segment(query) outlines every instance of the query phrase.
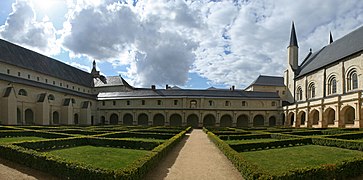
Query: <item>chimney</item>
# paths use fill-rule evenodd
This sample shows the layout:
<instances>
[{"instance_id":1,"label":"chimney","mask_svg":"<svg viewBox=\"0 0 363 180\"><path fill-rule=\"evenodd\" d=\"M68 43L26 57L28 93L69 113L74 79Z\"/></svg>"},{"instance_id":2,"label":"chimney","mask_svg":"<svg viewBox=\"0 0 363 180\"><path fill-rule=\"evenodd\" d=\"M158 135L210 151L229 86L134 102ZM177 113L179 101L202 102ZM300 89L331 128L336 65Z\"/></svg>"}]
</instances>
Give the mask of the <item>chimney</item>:
<instances>
[{"instance_id":1,"label":"chimney","mask_svg":"<svg viewBox=\"0 0 363 180\"><path fill-rule=\"evenodd\" d=\"M151 85L151 89L154 90L156 89L156 86L155 85Z\"/></svg>"},{"instance_id":2,"label":"chimney","mask_svg":"<svg viewBox=\"0 0 363 180\"><path fill-rule=\"evenodd\" d=\"M169 87L167 83L165 87L166 90L170 88Z\"/></svg>"},{"instance_id":3,"label":"chimney","mask_svg":"<svg viewBox=\"0 0 363 180\"><path fill-rule=\"evenodd\" d=\"M235 86L233 84L232 86L232 91L236 90L235 89Z\"/></svg>"}]
</instances>

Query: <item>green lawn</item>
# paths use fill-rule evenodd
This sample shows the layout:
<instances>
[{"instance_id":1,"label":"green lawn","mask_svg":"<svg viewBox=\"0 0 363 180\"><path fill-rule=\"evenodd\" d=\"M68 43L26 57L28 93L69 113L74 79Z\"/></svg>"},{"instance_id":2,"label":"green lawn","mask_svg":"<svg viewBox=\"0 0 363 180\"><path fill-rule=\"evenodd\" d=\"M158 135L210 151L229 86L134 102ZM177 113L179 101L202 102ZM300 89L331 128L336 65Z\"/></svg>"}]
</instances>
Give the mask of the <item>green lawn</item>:
<instances>
[{"instance_id":1,"label":"green lawn","mask_svg":"<svg viewBox=\"0 0 363 180\"><path fill-rule=\"evenodd\" d=\"M55 150L47 152L47 153L64 158L65 159L70 160L74 162L78 162L91 165L94 167L109 169L116 169L126 167L132 163L136 160L150 153L150 151L142 150L125 149L119 148L106 147L86 146L80 146L78 147L69 148L65 149Z\"/></svg>"},{"instance_id":2,"label":"green lawn","mask_svg":"<svg viewBox=\"0 0 363 180\"><path fill-rule=\"evenodd\" d=\"M278 174L299 168L310 167L317 166L325 164L335 164L344 160L351 159L355 157L363 157L363 152L333 147L322 146L312 145L306 145L304 146L298 146L292 147L267 150L258 151L242 152L241 155L247 160L256 164L271 173Z\"/></svg>"},{"instance_id":3,"label":"green lawn","mask_svg":"<svg viewBox=\"0 0 363 180\"><path fill-rule=\"evenodd\" d=\"M224 141L228 144L232 144L247 143L257 143L266 142L279 141L278 139L268 138L263 138L261 139L254 139L238 140L226 140Z\"/></svg>"},{"instance_id":4,"label":"green lawn","mask_svg":"<svg viewBox=\"0 0 363 180\"><path fill-rule=\"evenodd\" d=\"M27 136L29 137L12 137L0 138L0 144L3 144L10 143L23 141L36 140L43 140L46 138L31 136Z\"/></svg>"}]
</instances>

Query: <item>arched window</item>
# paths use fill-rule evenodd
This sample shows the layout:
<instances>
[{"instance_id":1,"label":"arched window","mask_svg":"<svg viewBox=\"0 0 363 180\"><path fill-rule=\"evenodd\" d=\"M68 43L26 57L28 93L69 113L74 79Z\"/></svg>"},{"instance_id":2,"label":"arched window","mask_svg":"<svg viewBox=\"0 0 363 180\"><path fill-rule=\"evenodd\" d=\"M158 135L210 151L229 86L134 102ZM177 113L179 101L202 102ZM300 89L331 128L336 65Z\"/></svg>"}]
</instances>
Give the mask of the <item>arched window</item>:
<instances>
[{"instance_id":1,"label":"arched window","mask_svg":"<svg viewBox=\"0 0 363 180\"><path fill-rule=\"evenodd\" d=\"M308 87L308 98L314 98L315 96L315 84L314 83L310 83Z\"/></svg>"},{"instance_id":2,"label":"arched window","mask_svg":"<svg viewBox=\"0 0 363 180\"><path fill-rule=\"evenodd\" d=\"M242 101L242 106L247 106L247 102L246 101Z\"/></svg>"},{"instance_id":3,"label":"arched window","mask_svg":"<svg viewBox=\"0 0 363 180\"><path fill-rule=\"evenodd\" d=\"M230 101L225 101L225 106L230 106Z\"/></svg>"},{"instance_id":4,"label":"arched window","mask_svg":"<svg viewBox=\"0 0 363 180\"><path fill-rule=\"evenodd\" d=\"M337 91L337 87L336 80L335 76L332 76L328 81L328 95L333 94L335 94Z\"/></svg>"},{"instance_id":5,"label":"arched window","mask_svg":"<svg viewBox=\"0 0 363 180\"><path fill-rule=\"evenodd\" d=\"M358 78L357 73L355 69L352 70L348 72L347 81L347 89L348 91L358 89Z\"/></svg>"},{"instance_id":6,"label":"arched window","mask_svg":"<svg viewBox=\"0 0 363 180\"><path fill-rule=\"evenodd\" d=\"M48 96L48 100L55 100L55 98L53 94L49 94Z\"/></svg>"},{"instance_id":7,"label":"arched window","mask_svg":"<svg viewBox=\"0 0 363 180\"><path fill-rule=\"evenodd\" d=\"M25 96L27 96L27 91L23 89L20 89L18 93L18 95Z\"/></svg>"},{"instance_id":8,"label":"arched window","mask_svg":"<svg viewBox=\"0 0 363 180\"><path fill-rule=\"evenodd\" d=\"M297 100L302 100L303 98L303 92L301 87L299 86L297 89L296 96Z\"/></svg>"},{"instance_id":9,"label":"arched window","mask_svg":"<svg viewBox=\"0 0 363 180\"><path fill-rule=\"evenodd\" d=\"M196 108L197 104L197 101L196 100L192 100L191 102L190 100L190 108Z\"/></svg>"}]
</instances>

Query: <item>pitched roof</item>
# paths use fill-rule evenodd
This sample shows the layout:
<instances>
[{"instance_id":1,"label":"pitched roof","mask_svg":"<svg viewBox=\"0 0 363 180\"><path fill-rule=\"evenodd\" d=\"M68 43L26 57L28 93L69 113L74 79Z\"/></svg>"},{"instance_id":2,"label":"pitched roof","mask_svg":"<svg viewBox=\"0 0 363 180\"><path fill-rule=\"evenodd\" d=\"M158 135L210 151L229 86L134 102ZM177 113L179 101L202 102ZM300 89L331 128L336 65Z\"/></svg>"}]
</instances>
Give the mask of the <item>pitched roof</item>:
<instances>
[{"instance_id":1,"label":"pitched roof","mask_svg":"<svg viewBox=\"0 0 363 180\"><path fill-rule=\"evenodd\" d=\"M92 87L92 80L93 78L91 74L56 60L33 51L27 49L4 40L0 39L0 62L9 64L23 68L28 69L47 75L78 84L88 87Z\"/></svg>"},{"instance_id":2,"label":"pitched roof","mask_svg":"<svg viewBox=\"0 0 363 180\"><path fill-rule=\"evenodd\" d=\"M193 97L197 98L200 97L223 98L227 98L225 97L231 98L254 99L278 99L279 97L276 92L265 92L245 91L237 90L233 91L227 90L202 90L180 89L158 89L154 90L150 89L133 89L135 90L124 92L102 92L98 94L98 100L109 99L118 99L141 98L149 98L156 97L161 98L166 97L164 98L173 97Z\"/></svg>"},{"instance_id":3,"label":"pitched roof","mask_svg":"<svg viewBox=\"0 0 363 180\"><path fill-rule=\"evenodd\" d=\"M261 86L286 86L284 85L284 81L283 77L272 76L260 75L253 83L246 88L246 89L252 86L258 85Z\"/></svg>"},{"instance_id":4,"label":"pitched roof","mask_svg":"<svg viewBox=\"0 0 363 180\"><path fill-rule=\"evenodd\" d=\"M299 72L298 70L297 78L305 75L321 68L339 61L347 57L359 52L363 50L363 26L354 31L339 39L324 47L318 51L313 53L305 60L302 63L299 67Z\"/></svg>"}]
</instances>

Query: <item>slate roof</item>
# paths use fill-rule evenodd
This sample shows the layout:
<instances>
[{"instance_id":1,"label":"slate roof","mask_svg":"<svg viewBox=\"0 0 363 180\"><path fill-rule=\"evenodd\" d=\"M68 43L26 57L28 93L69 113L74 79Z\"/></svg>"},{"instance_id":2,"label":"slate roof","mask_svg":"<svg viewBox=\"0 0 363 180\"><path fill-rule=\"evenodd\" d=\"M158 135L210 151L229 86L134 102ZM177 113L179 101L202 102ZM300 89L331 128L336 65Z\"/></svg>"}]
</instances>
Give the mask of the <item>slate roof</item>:
<instances>
[{"instance_id":1,"label":"slate roof","mask_svg":"<svg viewBox=\"0 0 363 180\"><path fill-rule=\"evenodd\" d=\"M166 98L174 97L178 98L183 97L194 97L196 98L201 97L224 98L231 98L254 99L278 99L280 98L276 92L267 92L245 91L237 90L233 91L227 90L202 90L180 89L158 89L154 90L150 89L136 89L126 92L102 92L97 95L99 100L110 99L118 99L141 98L151 98L156 97L161 98L165 97Z\"/></svg>"},{"instance_id":2,"label":"slate roof","mask_svg":"<svg viewBox=\"0 0 363 180\"><path fill-rule=\"evenodd\" d=\"M40 54L9 42L4 40L0 39L0 62L9 64L23 68L28 69L47 75L78 84L88 87L91 87L93 78L91 74L51 58Z\"/></svg>"},{"instance_id":3,"label":"slate roof","mask_svg":"<svg viewBox=\"0 0 363 180\"><path fill-rule=\"evenodd\" d=\"M260 75L253 83L246 88L247 89L252 86L256 85L263 86L285 86L284 83L284 78L282 77L272 76Z\"/></svg>"},{"instance_id":4,"label":"slate roof","mask_svg":"<svg viewBox=\"0 0 363 180\"><path fill-rule=\"evenodd\" d=\"M100 79L96 78L94 79L94 83L95 87L110 86L117 86L124 85L122 80L120 76L108 76L106 77L107 81L107 84L104 84Z\"/></svg>"},{"instance_id":5,"label":"slate roof","mask_svg":"<svg viewBox=\"0 0 363 180\"><path fill-rule=\"evenodd\" d=\"M306 58L299 67L299 70L296 76L298 78L317 70L325 67L328 65L338 62L343 59L354 54L359 52L363 50L363 26L354 31L324 47L318 51L313 53Z\"/></svg>"}]
</instances>

